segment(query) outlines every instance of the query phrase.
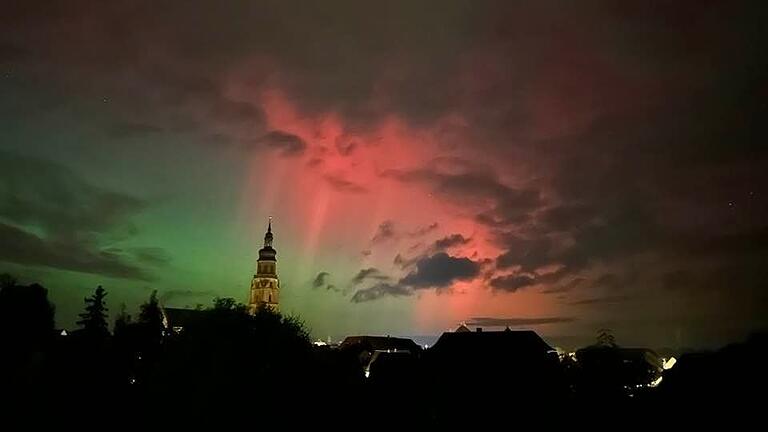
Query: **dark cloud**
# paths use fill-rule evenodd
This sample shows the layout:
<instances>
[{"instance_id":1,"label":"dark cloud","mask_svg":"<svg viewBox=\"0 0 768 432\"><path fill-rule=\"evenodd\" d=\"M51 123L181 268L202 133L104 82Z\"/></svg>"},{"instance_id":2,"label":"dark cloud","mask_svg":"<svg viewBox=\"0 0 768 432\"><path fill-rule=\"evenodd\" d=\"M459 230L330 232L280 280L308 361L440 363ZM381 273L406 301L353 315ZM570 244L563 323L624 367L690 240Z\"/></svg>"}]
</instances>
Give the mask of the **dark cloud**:
<instances>
[{"instance_id":1,"label":"dark cloud","mask_svg":"<svg viewBox=\"0 0 768 432\"><path fill-rule=\"evenodd\" d=\"M329 174L324 177L327 182L336 190L340 192L351 193L366 193L367 189L364 187L340 176L331 174Z\"/></svg>"},{"instance_id":2,"label":"dark cloud","mask_svg":"<svg viewBox=\"0 0 768 432\"><path fill-rule=\"evenodd\" d=\"M393 264L401 268L402 269L406 269L416 264L420 257L416 257L408 258L404 256L399 252L393 259Z\"/></svg>"},{"instance_id":3,"label":"dark cloud","mask_svg":"<svg viewBox=\"0 0 768 432\"><path fill-rule=\"evenodd\" d=\"M407 287L397 284L382 282L365 289L361 289L355 292L351 299L352 302L357 303L365 302L379 299L387 296L396 297L409 296L413 294L412 290Z\"/></svg>"},{"instance_id":4,"label":"dark cloud","mask_svg":"<svg viewBox=\"0 0 768 432\"><path fill-rule=\"evenodd\" d=\"M560 294L568 292L581 285L585 282L585 278L577 277L572 279L565 283L558 285L554 285L541 291L541 293L546 294Z\"/></svg>"},{"instance_id":5,"label":"dark cloud","mask_svg":"<svg viewBox=\"0 0 768 432\"><path fill-rule=\"evenodd\" d=\"M281 155L288 157L300 156L305 152L307 145L305 141L300 137L296 135L282 131L275 130L269 132L257 140L258 143L272 149L279 151Z\"/></svg>"},{"instance_id":6,"label":"dark cloud","mask_svg":"<svg viewBox=\"0 0 768 432\"><path fill-rule=\"evenodd\" d=\"M353 279L353 286L362 284L369 280L375 280L380 281L371 287L357 290L352 298L353 303L375 300L387 296L408 296L413 294L415 290L430 289L442 289L450 287L454 282L474 279L479 276L481 264L464 257L454 257L443 252L430 256L426 256L414 259L413 263L416 269L395 283L388 281L392 279L375 268L363 269Z\"/></svg>"},{"instance_id":7,"label":"dark cloud","mask_svg":"<svg viewBox=\"0 0 768 432\"><path fill-rule=\"evenodd\" d=\"M440 239L439 239L434 242L432 246L432 250L436 252L439 251L444 251L447 249L457 246L464 245L470 242L470 239L466 238L460 234L453 234Z\"/></svg>"},{"instance_id":8,"label":"dark cloud","mask_svg":"<svg viewBox=\"0 0 768 432\"><path fill-rule=\"evenodd\" d=\"M498 179L493 170L485 167L481 170L474 170L474 166L468 165L472 168L462 168L459 172L447 171L441 171L437 169L399 170L389 170L382 173L382 177L395 179L403 182L424 184L430 187L434 193L446 199L479 207L481 211L477 218L479 222L493 226L501 226L526 220L531 212L539 206L540 202L539 191L532 189L518 189L505 185Z\"/></svg>"},{"instance_id":9,"label":"dark cloud","mask_svg":"<svg viewBox=\"0 0 768 432\"><path fill-rule=\"evenodd\" d=\"M503 276L495 277L490 280L490 285L492 289L500 291L515 292L520 289L533 285L537 283L536 279L527 275L507 275Z\"/></svg>"},{"instance_id":10,"label":"dark cloud","mask_svg":"<svg viewBox=\"0 0 768 432\"><path fill-rule=\"evenodd\" d=\"M593 305L608 304L621 303L630 300L630 296L622 295L614 295L612 296L607 296L588 298L578 300L569 302L569 304L574 305Z\"/></svg>"},{"instance_id":11,"label":"dark cloud","mask_svg":"<svg viewBox=\"0 0 768 432\"><path fill-rule=\"evenodd\" d=\"M550 231L555 232L579 230L599 217L595 210L585 205L573 204L562 205L549 208L543 211L540 217L540 221Z\"/></svg>"},{"instance_id":12,"label":"dark cloud","mask_svg":"<svg viewBox=\"0 0 768 432\"><path fill-rule=\"evenodd\" d=\"M27 266L40 266L100 275L111 277L143 280L147 281L153 279L139 267L130 263L125 255L101 249L94 245L87 242L83 242L45 239L19 228L0 222L0 261L10 262Z\"/></svg>"},{"instance_id":13,"label":"dark cloud","mask_svg":"<svg viewBox=\"0 0 768 432\"><path fill-rule=\"evenodd\" d=\"M354 287L370 280L376 280L380 281L389 280L390 278L379 270L371 267L371 268L362 269L352 278L351 283Z\"/></svg>"},{"instance_id":14,"label":"dark cloud","mask_svg":"<svg viewBox=\"0 0 768 432\"><path fill-rule=\"evenodd\" d=\"M335 285L330 283L330 273L323 271L317 274L315 278L312 282L312 288L315 289L323 288L327 291L332 291L337 292L342 291Z\"/></svg>"},{"instance_id":15,"label":"dark cloud","mask_svg":"<svg viewBox=\"0 0 768 432\"><path fill-rule=\"evenodd\" d=\"M500 326L507 327L527 326L551 324L566 323L574 322L577 319L570 317L548 317L526 318L507 318L485 317L477 317L475 318L471 318L466 324L473 326L488 327Z\"/></svg>"},{"instance_id":16,"label":"dark cloud","mask_svg":"<svg viewBox=\"0 0 768 432\"><path fill-rule=\"evenodd\" d=\"M31 266L41 266L123 278L149 280L150 276L136 264L161 265L167 263L167 257L161 250L154 248L136 248L124 253L118 248L100 246L108 240L112 243L119 239L132 236L136 230L128 219L146 207L146 203L137 198L91 185L67 168L49 161L0 152L0 221L4 234L1 260Z\"/></svg>"},{"instance_id":17,"label":"dark cloud","mask_svg":"<svg viewBox=\"0 0 768 432\"><path fill-rule=\"evenodd\" d=\"M533 271L542 266L551 263L553 258L549 256L552 245L550 240L544 237L530 240L521 238L515 235L502 235L501 240L502 246L508 250L497 258L496 263L498 268L503 269L520 266L523 271Z\"/></svg>"},{"instance_id":18,"label":"dark cloud","mask_svg":"<svg viewBox=\"0 0 768 432\"><path fill-rule=\"evenodd\" d=\"M165 249L156 247L141 247L137 248L131 248L130 251L137 262L158 267L166 266L171 262L171 258L169 254Z\"/></svg>"},{"instance_id":19,"label":"dark cloud","mask_svg":"<svg viewBox=\"0 0 768 432\"><path fill-rule=\"evenodd\" d=\"M312 287L315 289L322 287L327 284L327 279L328 279L330 275L328 272L323 271L318 273L312 283Z\"/></svg>"},{"instance_id":20,"label":"dark cloud","mask_svg":"<svg viewBox=\"0 0 768 432\"><path fill-rule=\"evenodd\" d=\"M108 135L113 138L124 138L128 139L133 138L141 138L157 134L164 132L164 129L150 124L126 122L127 123L118 123L109 128Z\"/></svg>"},{"instance_id":21,"label":"dark cloud","mask_svg":"<svg viewBox=\"0 0 768 432\"><path fill-rule=\"evenodd\" d=\"M378 243L394 239L396 238L396 233L395 231L394 222L390 220L385 220L378 226L377 230L372 239L372 243Z\"/></svg>"},{"instance_id":22,"label":"dark cloud","mask_svg":"<svg viewBox=\"0 0 768 432\"><path fill-rule=\"evenodd\" d=\"M448 287L456 281L464 281L476 278L480 272L480 264L465 257L453 257L444 252L441 252L434 255L419 259L416 263L416 270L410 273L400 280L399 284L412 287L417 289L428 288L443 288Z\"/></svg>"},{"instance_id":23,"label":"dark cloud","mask_svg":"<svg viewBox=\"0 0 768 432\"><path fill-rule=\"evenodd\" d=\"M72 238L95 233L101 234L119 228L130 231L129 223L126 218L144 209L148 203L140 199L129 195L111 191L90 184L73 171L61 165L48 161L0 151L0 217L14 224L28 226L34 226L46 233L47 236Z\"/></svg>"}]
</instances>

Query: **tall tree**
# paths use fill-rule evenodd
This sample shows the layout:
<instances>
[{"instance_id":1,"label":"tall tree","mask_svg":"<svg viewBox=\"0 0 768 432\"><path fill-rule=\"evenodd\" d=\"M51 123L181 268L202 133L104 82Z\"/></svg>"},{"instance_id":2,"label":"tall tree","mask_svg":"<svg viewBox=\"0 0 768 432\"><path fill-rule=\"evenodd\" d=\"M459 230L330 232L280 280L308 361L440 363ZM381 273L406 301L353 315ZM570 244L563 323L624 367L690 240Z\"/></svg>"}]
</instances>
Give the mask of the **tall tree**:
<instances>
[{"instance_id":1,"label":"tall tree","mask_svg":"<svg viewBox=\"0 0 768 432\"><path fill-rule=\"evenodd\" d=\"M141 305L138 322L142 332L145 343L149 343L148 347L156 345L161 341L164 329L163 318L163 314L157 296L157 290L154 290L147 302Z\"/></svg>"},{"instance_id":2,"label":"tall tree","mask_svg":"<svg viewBox=\"0 0 768 432\"><path fill-rule=\"evenodd\" d=\"M53 334L54 324L54 307L47 298L47 290L39 284L32 284L28 286L19 285L12 276L5 274L0 276L0 338L3 342L3 346L7 348L9 341L30 347L37 346L47 343Z\"/></svg>"},{"instance_id":3,"label":"tall tree","mask_svg":"<svg viewBox=\"0 0 768 432\"><path fill-rule=\"evenodd\" d=\"M6 273L2 273L1 275L0 273L0 290L7 287L12 287L17 285L17 281L15 277L10 274Z\"/></svg>"},{"instance_id":4,"label":"tall tree","mask_svg":"<svg viewBox=\"0 0 768 432\"><path fill-rule=\"evenodd\" d=\"M42 389L48 381L46 379L46 359L50 352L54 338L54 307L47 299L47 289L35 283L28 286L19 285L11 276L3 275L0 278L0 353L0 386L4 393L18 395L23 391L43 393Z\"/></svg>"},{"instance_id":5,"label":"tall tree","mask_svg":"<svg viewBox=\"0 0 768 432\"><path fill-rule=\"evenodd\" d=\"M125 303L121 303L121 305L117 316L116 317L114 325L113 333L116 334L123 331L131 324L132 320L131 315L127 313L127 308Z\"/></svg>"},{"instance_id":6,"label":"tall tree","mask_svg":"<svg viewBox=\"0 0 768 432\"><path fill-rule=\"evenodd\" d=\"M158 328L162 327L162 314L157 296L157 290L154 289L147 302L141 305L140 309L139 320L140 323L146 324L154 328Z\"/></svg>"},{"instance_id":7,"label":"tall tree","mask_svg":"<svg viewBox=\"0 0 768 432\"><path fill-rule=\"evenodd\" d=\"M95 337L105 337L109 335L106 312L108 311L105 300L107 293L102 286L98 286L93 295L84 299L85 305L85 311L79 315L81 319L77 323L87 335Z\"/></svg>"}]
</instances>

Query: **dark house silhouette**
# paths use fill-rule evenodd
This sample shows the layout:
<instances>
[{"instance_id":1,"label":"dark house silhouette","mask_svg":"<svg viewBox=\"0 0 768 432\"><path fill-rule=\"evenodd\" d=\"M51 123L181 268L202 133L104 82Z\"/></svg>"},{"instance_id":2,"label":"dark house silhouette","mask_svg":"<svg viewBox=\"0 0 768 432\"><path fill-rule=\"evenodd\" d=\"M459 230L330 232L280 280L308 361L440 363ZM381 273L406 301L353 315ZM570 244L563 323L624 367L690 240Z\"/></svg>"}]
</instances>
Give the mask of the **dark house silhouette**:
<instances>
[{"instance_id":1,"label":"dark house silhouette","mask_svg":"<svg viewBox=\"0 0 768 432\"><path fill-rule=\"evenodd\" d=\"M625 348L612 345L593 345L575 351L581 376L577 384L579 392L591 396L613 398L618 396L631 395L653 384L662 376L663 368L663 360L653 350L642 348Z\"/></svg>"},{"instance_id":2,"label":"dark house silhouette","mask_svg":"<svg viewBox=\"0 0 768 432\"><path fill-rule=\"evenodd\" d=\"M163 326L168 334L178 334L182 332L185 327L198 320L204 315L205 311L201 309L169 308L167 307L162 307L161 309Z\"/></svg>"},{"instance_id":3,"label":"dark house silhouette","mask_svg":"<svg viewBox=\"0 0 768 432\"><path fill-rule=\"evenodd\" d=\"M528 330L522 331L513 331L509 329L502 331L483 331L479 328L476 332L467 331L463 325L457 331L443 333L430 351L434 355L467 357L466 356L476 357L480 356L505 354L512 355L517 359L529 358L534 359L545 359L556 354L555 350L533 331Z\"/></svg>"},{"instance_id":4,"label":"dark house silhouette","mask_svg":"<svg viewBox=\"0 0 768 432\"><path fill-rule=\"evenodd\" d=\"M372 375L385 376L392 378L406 374L410 375L412 366L422 353L422 348L411 339L386 336L348 336L339 346L340 351L346 355L357 359L361 371L367 378Z\"/></svg>"},{"instance_id":5,"label":"dark house silhouette","mask_svg":"<svg viewBox=\"0 0 768 432\"><path fill-rule=\"evenodd\" d=\"M382 351L407 351L415 354L421 352L421 347L412 340L407 338L401 338L386 336L347 336L340 345L340 349L357 349L371 352L379 350Z\"/></svg>"},{"instance_id":6,"label":"dark house silhouette","mask_svg":"<svg viewBox=\"0 0 768 432\"><path fill-rule=\"evenodd\" d=\"M559 385L562 381L558 356L555 350L534 331L513 331L509 329L502 331L484 331L479 327L476 332L460 331L444 333L425 355L425 374L435 394L447 398L444 402L448 405L450 397L460 394L487 394L494 391L504 395L495 403L522 402L531 402L556 397L560 390ZM478 400L469 403L484 403Z\"/></svg>"}]
</instances>

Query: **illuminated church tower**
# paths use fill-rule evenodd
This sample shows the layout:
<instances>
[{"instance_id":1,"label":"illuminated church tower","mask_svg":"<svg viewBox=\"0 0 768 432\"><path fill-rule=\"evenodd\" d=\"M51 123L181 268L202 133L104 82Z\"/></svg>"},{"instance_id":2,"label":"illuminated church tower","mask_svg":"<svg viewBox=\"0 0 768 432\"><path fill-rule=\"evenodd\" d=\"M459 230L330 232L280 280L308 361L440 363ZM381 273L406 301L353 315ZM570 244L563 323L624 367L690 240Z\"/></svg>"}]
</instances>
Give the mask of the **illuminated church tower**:
<instances>
[{"instance_id":1,"label":"illuminated church tower","mask_svg":"<svg viewBox=\"0 0 768 432\"><path fill-rule=\"evenodd\" d=\"M264 240L264 247L259 250L259 257L257 261L257 271L252 280L250 290L250 295L248 303L248 307L249 313L253 314L262 305L267 305L277 312L279 305L279 279L276 272L276 250L272 247L273 237L271 230L271 218L270 216L268 228Z\"/></svg>"}]
</instances>

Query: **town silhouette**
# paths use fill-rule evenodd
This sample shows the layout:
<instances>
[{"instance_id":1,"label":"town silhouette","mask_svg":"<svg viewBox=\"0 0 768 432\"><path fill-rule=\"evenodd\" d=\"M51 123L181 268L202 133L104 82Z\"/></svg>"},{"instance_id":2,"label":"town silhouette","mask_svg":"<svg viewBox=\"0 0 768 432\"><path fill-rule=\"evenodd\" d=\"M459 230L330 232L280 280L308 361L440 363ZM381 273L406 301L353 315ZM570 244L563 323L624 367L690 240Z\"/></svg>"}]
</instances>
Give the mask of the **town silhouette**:
<instances>
[{"instance_id":1,"label":"town silhouette","mask_svg":"<svg viewBox=\"0 0 768 432\"><path fill-rule=\"evenodd\" d=\"M21 285L6 273L0 291L0 343L4 349L0 367L0 385L11 398L10 406L72 410L93 409L94 415L155 416L187 422L211 420L225 412L249 413L232 421L246 425L254 415L260 424L282 423L293 424L340 419L347 425L362 424L425 426L452 426L457 422L531 420L547 413L558 414L546 423L556 425L597 410L626 419L654 415L695 414L696 407L716 406L719 414L730 412L727 407L751 405L767 383L764 362L768 340L764 332L714 351L682 353L678 358L661 358L650 349L623 347L606 328L599 331L594 344L569 353L558 353L533 330L492 331L464 326L443 334L432 347L424 348L410 339L387 336L349 336L339 344L312 343L307 329L299 317L285 316L265 304L254 311L230 298L216 298L210 306L193 309L163 308L155 291L137 311L120 310L112 326L107 319L109 292L99 285L85 302L76 331L54 328L55 308L47 298L47 289L39 284Z\"/></svg>"}]
</instances>

